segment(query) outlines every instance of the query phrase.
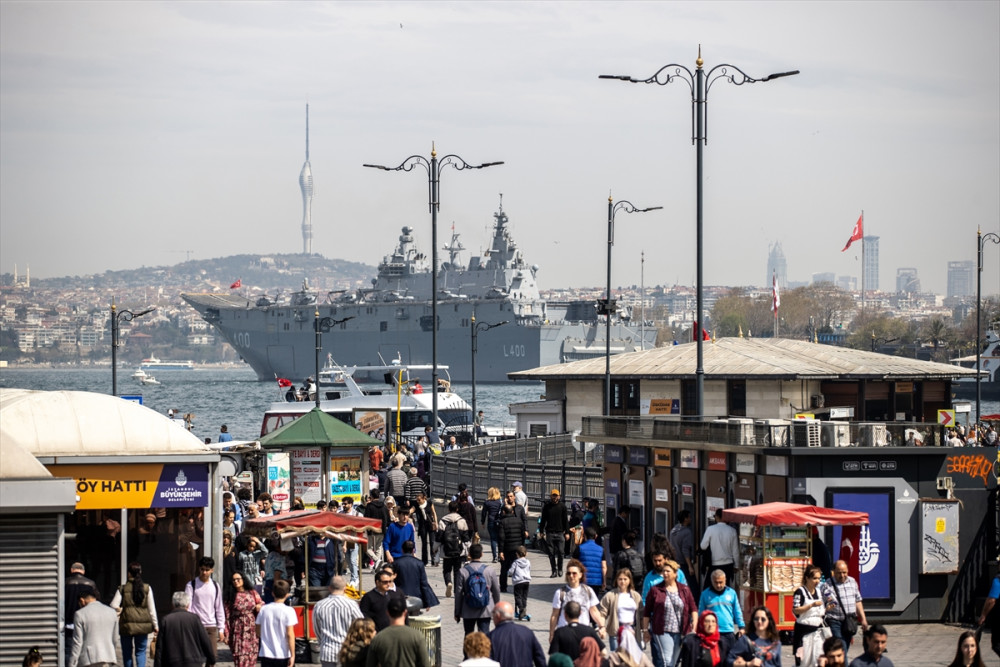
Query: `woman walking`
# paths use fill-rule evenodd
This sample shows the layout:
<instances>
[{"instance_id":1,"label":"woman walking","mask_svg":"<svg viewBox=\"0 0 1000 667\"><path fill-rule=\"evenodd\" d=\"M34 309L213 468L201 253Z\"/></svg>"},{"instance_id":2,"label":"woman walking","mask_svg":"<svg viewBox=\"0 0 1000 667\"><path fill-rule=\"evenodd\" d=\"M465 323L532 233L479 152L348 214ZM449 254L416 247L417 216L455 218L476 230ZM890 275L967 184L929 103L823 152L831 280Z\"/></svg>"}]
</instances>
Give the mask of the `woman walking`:
<instances>
[{"instance_id":1,"label":"woman walking","mask_svg":"<svg viewBox=\"0 0 1000 667\"><path fill-rule=\"evenodd\" d=\"M142 568L138 562L132 562L127 567L128 582L118 588L110 605L120 612L119 629L124 667L145 667L148 635L158 632L158 620L150 586L142 581Z\"/></svg>"},{"instance_id":2,"label":"woman walking","mask_svg":"<svg viewBox=\"0 0 1000 667\"><path fill-rule=\"evenodd\" d=\"M366 667L368 651L372 640L376 633L375 622L367 618L361 618L353 621L344 640L339 657L340 667Z\"/></svg>"},{"instance_id":3,"label":"woman walking","mask_svg":"<svg viewBox=\"0 0 1000 667\"><path fill-rule=\"evenodd\" d=\"M732 640L730 634L720 635L718 628L718 621L714 612L704 611L699 618L696 632L685 637L682 644L678 666L683 667L720 667L725 665Z\"/></svg>"},{"instance_id":4,"label":"woman walking","mask_svg":"<svg viewBox=\"0 0 1000 667\"><path fill-rule=\"evenodd\" d=\"M487 499L483 504L480 520L482 524L486 525L490 537L490 541L493 563L498 563L498 537L499 529L498 525L502 504L501 495L499 489L495 487L490 487L487 492Z\"/></svg>"},{"instance_id":5,"label":"woman walking","mask_svg":"<svg viewBox=\"0 0 1000 667\"><path fill-rule=\"evenodd\" d=\"M231 586L227 586L225 598L229 643L235 667L253 667L257 660L259 649L259 640L255 625L256 616L263 605L263 600L254 588L250 587L242 572L234 572L230 580Z\"/></svg>"},{"instance_id":6,"label":"woman walking","mask_svg":"<svg viewBox=\"0 0 1000 667\"><path fill-rule=\"evenodd\" d=\"M640 595L634 588L631 569L623 568L618 570L615 579L616 588L609 590L603 597L599 605L599 610L606 621L606 625L609 647L612 652L616 651L621 641L621 635L627 632L635 634L636 621L643 616L643 602Z\"/></svg>"},{"instance_id":7,"label":"woman walking","mask_svg":"<svg viewBox=\"0 0 1000 667\"><path fill-rule=\"evenodd\" d=\"M764 606L758 606L751 612L751 622L747 634L739 637L730 650L726 662L734 667L781 667L781 644L777 627L770 610Z\"/></svg>"},{"instance_id":8,"label":"woman walking","mask_svg":"<svg viewBox=\"0 0 1000 667\"><path fill-rule=\"evenodd\" d=\"M818 588L822 575L821 568L809 564L804 573L802 584L795 592L793 598L793 609L796 619L793 629L793 650L797 665L804 667L815 667L823 651L822 647L825 637L821 630L825 625L825 614L827 606Z\"/></svg>"}]
</instances>

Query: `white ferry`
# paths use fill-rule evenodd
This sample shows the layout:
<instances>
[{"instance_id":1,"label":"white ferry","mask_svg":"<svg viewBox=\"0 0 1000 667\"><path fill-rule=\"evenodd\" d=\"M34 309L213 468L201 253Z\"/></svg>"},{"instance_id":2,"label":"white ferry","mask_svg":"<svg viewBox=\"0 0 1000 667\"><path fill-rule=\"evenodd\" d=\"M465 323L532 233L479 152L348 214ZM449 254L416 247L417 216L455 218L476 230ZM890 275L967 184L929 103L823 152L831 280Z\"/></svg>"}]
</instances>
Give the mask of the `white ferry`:
<instances>
[{"instance_id":1,"label":"white ferry","mask_svg":"<svg viewBox=\"0 0 1000 667\"><path fill-rule=\"evenodd\" d=\"M143 359L140 365L140 369L146 371L163 371L186 370L194 370L194 363L192 360L178 361L164 361L159 359L154 356L149 357L151 358Z\"/></svg>"}]
</instances>

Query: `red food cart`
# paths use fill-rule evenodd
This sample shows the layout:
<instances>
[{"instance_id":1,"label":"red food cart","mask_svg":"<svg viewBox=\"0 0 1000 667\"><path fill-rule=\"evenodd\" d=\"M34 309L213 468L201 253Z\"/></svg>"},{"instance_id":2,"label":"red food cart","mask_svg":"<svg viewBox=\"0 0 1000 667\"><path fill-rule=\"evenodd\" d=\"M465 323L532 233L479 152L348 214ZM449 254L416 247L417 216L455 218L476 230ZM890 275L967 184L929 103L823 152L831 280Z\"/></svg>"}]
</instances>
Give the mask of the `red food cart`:
<instances>
[{"instance_id":1,"label":"red food cart","mask_svg":"<svg viewBox=\"0 0 1000 667\"><path fill-rule=\"evenodd\" d=\"M861 526L869 523L868 513L833 509L785 502L773 502L722 511L722 521L740 524L741 567L743 574L739 592L741 603L746 612L762 604L771 610L779 630L792 630L795 620L792 601L795 590L801 585L805 568L812 563L812 546L813 528L820 526L843 526L842 542L838 549L831 549L836 557L847 562L850 574L858 578L858 545Z\"/></svg>"}]
</instances>

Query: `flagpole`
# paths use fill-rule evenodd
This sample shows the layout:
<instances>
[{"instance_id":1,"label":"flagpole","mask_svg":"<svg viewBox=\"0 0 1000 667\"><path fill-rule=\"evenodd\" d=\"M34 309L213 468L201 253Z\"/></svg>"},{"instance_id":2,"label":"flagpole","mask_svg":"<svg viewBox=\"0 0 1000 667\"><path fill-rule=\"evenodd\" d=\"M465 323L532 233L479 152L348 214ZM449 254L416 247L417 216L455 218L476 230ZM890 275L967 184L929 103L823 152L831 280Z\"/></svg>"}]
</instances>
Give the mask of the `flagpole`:
<instances>
[{"instance_id":1,"label":"flagpole","mask_svg":"<svg viewBox=\"0 0 1000 667\"><path fill-rule=\"evenodd\" d=\"M861 239L862 249L862 264L861 287L861 310L864 315L865 309L865 273L866 268L865 259L866 259L865 252L865 247L866 247L864 235L863 209L861 215L861 220L862 228L861 226L862 235Z\"/></svg>"}]
</instances>

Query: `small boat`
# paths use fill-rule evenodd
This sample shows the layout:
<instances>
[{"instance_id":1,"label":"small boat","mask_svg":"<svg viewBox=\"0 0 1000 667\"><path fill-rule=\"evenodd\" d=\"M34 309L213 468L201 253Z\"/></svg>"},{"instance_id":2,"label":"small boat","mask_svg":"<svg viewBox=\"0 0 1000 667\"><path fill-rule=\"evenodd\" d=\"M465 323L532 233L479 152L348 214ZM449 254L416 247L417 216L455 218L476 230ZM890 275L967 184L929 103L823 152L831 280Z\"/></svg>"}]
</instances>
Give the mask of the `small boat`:
<instances>
[{"instance_id":1,"label":"small boat","mask_svg":"<svg viewBox=\"0 0 1000 667\"><path fill-rule=\"evenodd\" d=\"M157 385L162 384L154 377L146 373L143 369L139 368L133 373L131 377L143 385Z\"/></svg>"}]
</instances>

